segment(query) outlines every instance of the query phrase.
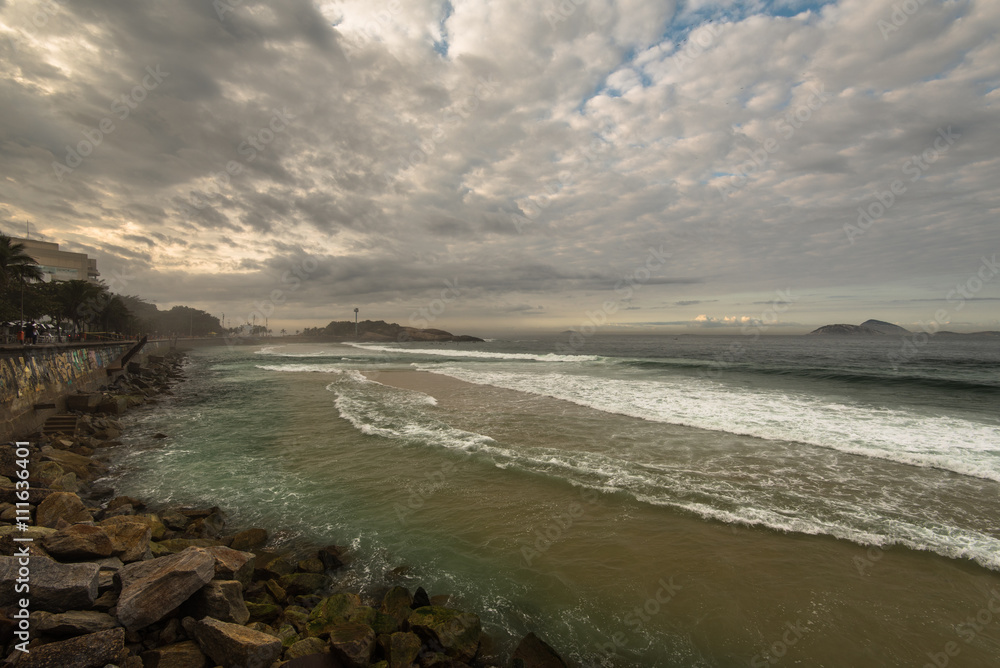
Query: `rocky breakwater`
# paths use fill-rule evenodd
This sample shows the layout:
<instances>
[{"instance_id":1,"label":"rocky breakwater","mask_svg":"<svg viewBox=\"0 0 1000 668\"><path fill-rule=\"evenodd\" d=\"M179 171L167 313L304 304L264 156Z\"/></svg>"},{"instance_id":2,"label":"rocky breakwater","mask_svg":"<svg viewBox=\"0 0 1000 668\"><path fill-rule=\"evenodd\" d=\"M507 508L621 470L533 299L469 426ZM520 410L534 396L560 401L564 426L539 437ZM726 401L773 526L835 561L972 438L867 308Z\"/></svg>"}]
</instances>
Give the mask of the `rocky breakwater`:
<instances>
[{"instance_id":1,"label":"rocky breakwater","mask_svg":"<svg viewBox=\"0 0 1000 668\"><path fill-rule=\"evenodd\" d=\"M117 444L123 428L115 416L129 406L149 402L183 376L178 358L153 358L149 366L119 379L103 393L76 400L78 425L73 434L31 435L26 446L5 445L0 453L0 648L4 665L25 668L189 668L354 667L415 668L508 665L530 668L556 668L567 666L549 646L530 633L507 662L495 656L477 615L448 607L448 596L430 597L423 588L389 587L366 599L339 584L349 559L342 548L330 545L302 552L272 551L266 528L231 529L221 508L157 507L154 501L120 496L98 482L107 471L108 446Z\"/></svg>"}]
</instances>

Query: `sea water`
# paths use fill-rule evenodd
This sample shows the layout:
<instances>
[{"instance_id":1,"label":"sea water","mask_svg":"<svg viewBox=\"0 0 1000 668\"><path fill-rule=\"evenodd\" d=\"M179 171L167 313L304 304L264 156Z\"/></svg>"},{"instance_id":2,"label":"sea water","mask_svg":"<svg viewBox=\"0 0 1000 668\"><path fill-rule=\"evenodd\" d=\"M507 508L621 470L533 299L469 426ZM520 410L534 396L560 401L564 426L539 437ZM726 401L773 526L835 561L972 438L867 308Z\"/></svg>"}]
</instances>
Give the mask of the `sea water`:
<instances>
[{"instance_id":1,"label":"sea water","mask_svg":"<svg viewBox=\"0 0 1000 668\"><path fill-rule=\"evenodd\" d=\"M530 629L579 664L616 666L909 665L1000 665L1000 344L985 338L934 338L915 351L897 338L596 336L573 342L564 335L457 344L300 344L205 348L191 353L187 380L161 408L136 412L114 476L125 493L178 503L223 505L237 524L268 526L279 543L348 543L358 557L344 584L374 594L392 580L453 596L453 605L478 612L502 654Z\"/></svg>"}]
</instances>

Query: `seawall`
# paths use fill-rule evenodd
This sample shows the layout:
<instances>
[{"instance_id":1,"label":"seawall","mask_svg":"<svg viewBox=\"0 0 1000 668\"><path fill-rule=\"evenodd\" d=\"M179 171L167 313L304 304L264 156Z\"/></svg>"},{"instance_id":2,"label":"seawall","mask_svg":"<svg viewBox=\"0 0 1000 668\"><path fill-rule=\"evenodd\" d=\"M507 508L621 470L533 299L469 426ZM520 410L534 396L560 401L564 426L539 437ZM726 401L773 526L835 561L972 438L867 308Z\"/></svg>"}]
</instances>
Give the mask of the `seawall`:
<instances>
[{"instance_id":1,"label":"seawall","mask_svg":"<svg viewBox=\"0 0 1000 668\"><path fill-rule=\"evenodd\" d=\"M137 342L131 341L120 342L42 346L0 351L0 442L39 430L47 418L65 410L66 396L78 391L91 392L110 381L108 369L116 364ZM138 362L148 355L167 350L170 341L149 341L130 361Z\"/></svg>"}]
</instances>

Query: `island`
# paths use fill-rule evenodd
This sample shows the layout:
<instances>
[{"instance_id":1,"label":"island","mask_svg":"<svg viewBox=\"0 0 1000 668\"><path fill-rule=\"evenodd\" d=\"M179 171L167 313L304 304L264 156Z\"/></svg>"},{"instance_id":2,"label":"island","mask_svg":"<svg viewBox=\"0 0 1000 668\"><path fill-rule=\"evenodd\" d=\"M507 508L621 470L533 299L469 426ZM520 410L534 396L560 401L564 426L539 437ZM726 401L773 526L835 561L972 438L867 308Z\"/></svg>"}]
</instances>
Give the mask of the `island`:
<instances>
[{"instance_id":1,"label":"island","mask_svg":"<svg viewBox=\"0 0 1000 668\"><path fill-rule=\"evenodd\" d=\"M859 325L845 324L833 324L820 327L810 333L810 335L853 335L876 336L905 336L914 334L915 332L888 322L873 319L869 319ZM985 331L969 333L963 333L948 331L937 331L936 336L967 337L1000 337L1000 331Z\"/></svg>"},{"instance_id":2,"label":"island","mask_svg":"<svg viewBox=\"0 0 1000 668\"><path fill-rule=\"evenodd\" d=\"M483 342L483 339L468 335L456 335L440 329L422 329L381 321L365 320L357 323L350 321L332 321L325 327L310 328L303 331L302 337L311 339L347 341L386 342L392 341L399 342L413 341L428 342Z\"/></svg>"}]
</instances>

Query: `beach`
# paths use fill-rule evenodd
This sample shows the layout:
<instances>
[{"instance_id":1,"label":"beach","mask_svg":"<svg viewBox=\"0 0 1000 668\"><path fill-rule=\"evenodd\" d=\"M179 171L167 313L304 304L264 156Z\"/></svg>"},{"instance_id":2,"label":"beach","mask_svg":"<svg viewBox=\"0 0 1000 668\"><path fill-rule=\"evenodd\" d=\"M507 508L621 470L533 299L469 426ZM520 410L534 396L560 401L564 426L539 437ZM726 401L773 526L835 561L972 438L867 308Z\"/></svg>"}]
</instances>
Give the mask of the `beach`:
<instances>
[{"instance_id":1,"label":"beach","mask_svg":"<svg viewBox=\"0 0 1000 668\"><path fill-rule=\"evenodd\" d=\"M723 359L733 341L641 341L601 341L572 355L554 353L552 341L501 341L470 345L278 344L249 350L206 349L191 355L192 380L159 410L133 416L113 480L126 493L141 490L170 502L197 503L228 498L237 524L282 527L273 537L279 545L308 541L349 545L357 560L348 577L361 593L384 587L388 573L450 595L458 607L476 612L502 654L533 630L570 661L594 666L923 665L943 656L963 665L992 665L998 656L998 504L995 399L996 352L971 342L936 345L901 371L892 367L886 342L869 346L796 340L748 346L740 359ZM170 441L152 445L149 435L168 429Z\"/></svg>"}]
</instances>

